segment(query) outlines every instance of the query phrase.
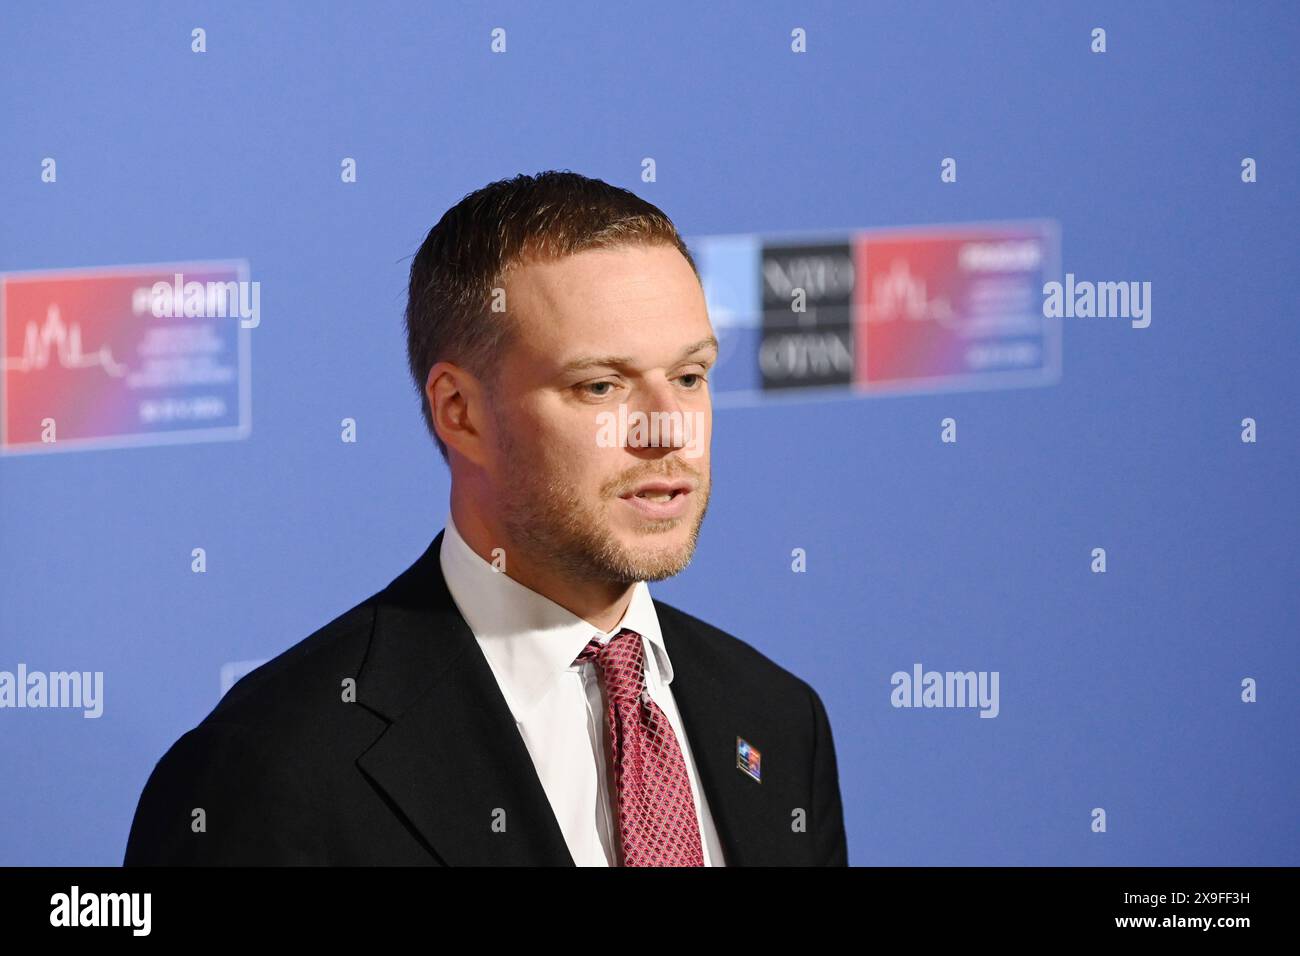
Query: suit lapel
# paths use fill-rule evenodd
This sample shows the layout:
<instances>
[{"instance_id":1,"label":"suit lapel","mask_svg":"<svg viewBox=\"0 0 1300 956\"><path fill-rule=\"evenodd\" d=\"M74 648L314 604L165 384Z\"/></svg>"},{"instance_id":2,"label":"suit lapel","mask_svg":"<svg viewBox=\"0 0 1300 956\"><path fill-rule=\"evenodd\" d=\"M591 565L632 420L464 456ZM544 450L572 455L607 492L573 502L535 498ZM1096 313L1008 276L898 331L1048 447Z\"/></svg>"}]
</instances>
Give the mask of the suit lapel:
<instances>
[{"instance_id":1,"label":"suit lapel","mask_svg":"<svg viewBox=\"0 0 1300 956\"><path fill-rule=\"evenodd\" d=\"M769 780L760 784L737 768L737 736L760 742L768 737L772 716L760 710L761 695L746 693L742 686L728 677L738 671L720 653L715 644L705 642L673 611L656 602L664 640L675 674L670 687L682 719L704 793L719 836L727 866L779 865L790 862L780 852L780 841L770 839L772 827L781 826L789 811L779 806L777 792Z\"/></svg>"},{"instance_id":2,"label":"suit lapel","mask_svg":"<svg viewBox=\"0 0 1300 956\"><path fill-rule=\"evenodd\" d=\"M531 758L487 662L451 598L440 568L439 554L443 535L441 531L422 557L377 597L377 616L370 651L357 679L358 701L391 723L356 761L439 859L449 865L575 865Z\"/></svg>"},{"instance_id":3,"label":"suit lapel","mask_svg":"<svg viewBox=\"0 0 1300 956\"><path fill-rule=\"evenodd\" d=\"M438 558L444 533L440 532L424 554L376 598L377 613L371 647L358 677L358 702L390 722L377 739L356 760L435 856L447 865L575 865L531 758L488 664L447 589ZM776 807L776 788L753 780L736 768L736 736L748 736L759 746L773 718L761 709L762 694L749 693L729 676L736 672L714 644L696 635L676 611L655 601L665 643L674 666L673 692L728 866L785 864L769 831L788 811Z\"/></svg>"}]
</instances>

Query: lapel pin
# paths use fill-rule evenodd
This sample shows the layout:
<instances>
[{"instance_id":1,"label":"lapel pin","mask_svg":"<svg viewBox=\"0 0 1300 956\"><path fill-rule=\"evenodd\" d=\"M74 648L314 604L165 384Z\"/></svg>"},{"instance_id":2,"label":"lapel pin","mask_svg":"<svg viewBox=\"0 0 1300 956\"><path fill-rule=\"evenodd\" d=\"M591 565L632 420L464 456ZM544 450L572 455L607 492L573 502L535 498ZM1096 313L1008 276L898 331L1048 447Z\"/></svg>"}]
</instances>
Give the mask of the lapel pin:
<instances>
[{"instance_id":1,"label":"lapel pin","mask_svg":"<svg viewBox=\"0 0 1300 956\"><path fill-rule=\"evenodd\" d=\"M737 767L761 784L761 755L759 750L755 748L741 737L737 737Z\"/></svg>"}]
</instances>

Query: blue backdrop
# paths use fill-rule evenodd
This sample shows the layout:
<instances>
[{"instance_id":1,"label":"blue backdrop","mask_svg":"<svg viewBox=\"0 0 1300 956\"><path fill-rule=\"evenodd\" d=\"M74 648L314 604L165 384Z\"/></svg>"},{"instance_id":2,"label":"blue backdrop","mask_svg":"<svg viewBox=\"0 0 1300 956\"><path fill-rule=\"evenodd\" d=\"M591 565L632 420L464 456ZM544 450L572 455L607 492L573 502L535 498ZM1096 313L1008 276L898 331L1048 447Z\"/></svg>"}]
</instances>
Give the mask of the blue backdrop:
<instances>
[{"instance_id":1,"label":"blue backdrop","mask_svg":"<svg viewBox=\"0 0 1300 956\"><path fill-rule=\"evenodd\" d=\"M688 236L1047 218L1061 224L1062 269L1090 279L1151 281L1152 323L1065 318L1061 382L1045 387L760 404L715 413L713 500L694 564L652 593L745 639L819 689L833 721L852 864L1299 864L1297 493L1296 276L1299 20L1293 4L769 4L524 4L6 4L0 34L0 269L245 259L262 285L261 326L252 332L252 432L245 440L3 457L0 466L0 669L103 671L103 717L56 709L0 709L0 864L119 864L136 801L155 760L217 703L223 664L271 657L390 581L443 527L450 486L407 377L401 319L409 257L444 210L473 188L514 173L564 167L628 187L661 206ZM919 662L927 669L999 672L1001 712L892 707L890 676ZM943 157L959 160L958 182L939 181ZM42 158L58 159L58 184L41 182ZM340 182L341 158L357 158L357 183ZM791 549L807 549L808 573L791 574ZM960 423L957 444L939 441L944 417ZM356 444L338 440L343 417L358 421ZM207 53L191 53L192 28L207 30ZM207 574L191 573L194 547L207 549ZM1106 28L1107 52L1091 53L1093 27ZM807 30L807 54L791 53L793 29ZM1258 161L1258 182L1242 182L1242 158ZM1244 417L1258 421L1258 442L1241 442ZM507 53L489 49L496 27L507 30ZM1244 679L1258 681L1258 702L1242 702ZM641 181L643 158L654 157L658 181ZM1090 569L1097 547L1107 549L1106 573Z\"/></svg>"}]
</instances>

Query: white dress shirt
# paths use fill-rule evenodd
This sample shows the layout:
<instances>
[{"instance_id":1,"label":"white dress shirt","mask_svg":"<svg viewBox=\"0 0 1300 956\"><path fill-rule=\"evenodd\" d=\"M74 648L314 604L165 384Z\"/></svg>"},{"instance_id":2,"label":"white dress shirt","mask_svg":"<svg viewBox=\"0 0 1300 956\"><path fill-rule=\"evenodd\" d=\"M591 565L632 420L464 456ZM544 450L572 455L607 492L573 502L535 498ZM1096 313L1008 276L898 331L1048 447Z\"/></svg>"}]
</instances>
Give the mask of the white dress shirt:
<instances>
[{"instance_id":1,"label":"white dress shirt","mask_svg":"<svg viewBox=\"0 0 1300 956\"><path fill-rule=\"evenodd\" d=\"M608 772L606 714L596 666L592 663L572 664L593 636L604 644L626 626L642 636L647 692L668 718L684 757L696 807L705 866L725 866L716 829L701 787L682 722L669 687L673 673L646 581L638 582L622 621L607 633L508 576L477 554L461 537L449 514L439 558L450 594L478 642L513 715L573 859L578 866L616 866L618 838L614 831L612 794L615 784Z\"/></svg>"}]
</instances>

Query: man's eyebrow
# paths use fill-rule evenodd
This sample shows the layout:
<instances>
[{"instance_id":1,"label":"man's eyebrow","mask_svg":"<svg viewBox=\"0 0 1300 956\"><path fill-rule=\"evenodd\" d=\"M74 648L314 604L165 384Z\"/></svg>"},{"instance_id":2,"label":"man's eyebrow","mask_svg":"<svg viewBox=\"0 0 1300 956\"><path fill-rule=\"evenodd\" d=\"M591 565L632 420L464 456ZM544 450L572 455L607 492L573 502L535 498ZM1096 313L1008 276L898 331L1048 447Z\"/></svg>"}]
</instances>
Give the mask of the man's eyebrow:
<instances>
[{"instance_id":1,"label":"man's eyebrow","mask_svg":"<svg viewBox=\"0 0 1300 956\"><path fill-rule=\"evenodd\" d=\"M566 363L561 370L562 374L594 367L616 367L629 365L635 360L631 357L625 356L590 356L576 359ZM719 343L715 336L710 336L695 343L685 348L680 355L679 361L687 358L696 353L708 349L719 350Z\"/></svg>"}]
</instances>

